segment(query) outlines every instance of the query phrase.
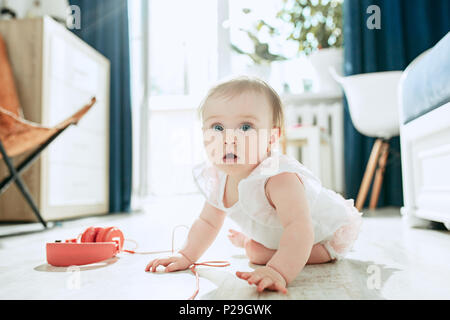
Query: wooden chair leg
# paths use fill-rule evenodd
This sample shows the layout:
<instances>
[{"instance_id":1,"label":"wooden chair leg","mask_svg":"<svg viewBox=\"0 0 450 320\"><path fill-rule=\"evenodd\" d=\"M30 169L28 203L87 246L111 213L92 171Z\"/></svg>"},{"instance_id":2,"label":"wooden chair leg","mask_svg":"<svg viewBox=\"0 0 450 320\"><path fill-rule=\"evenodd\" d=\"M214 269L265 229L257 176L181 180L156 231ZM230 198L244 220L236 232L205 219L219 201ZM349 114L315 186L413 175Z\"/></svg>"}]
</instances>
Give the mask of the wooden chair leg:
<instances>
[{"instance_id":1,"label":"wooden chair leg","mask_svg":"<svg viewBox=\"0 0 450 320\"><path fill-rule=\"evenodd\" d=\"M362 209L367 196L367 194L371 184L378 160L383 142L382 138L375 140L369 159L363 178L358 194L356 202L356 207L360 212Z\"/></svg>"},{"instance_id":2,"label":"wooden chair leg","mask_svg":"<svg viewBox=\"0 0 450 320\"><path fill-rule=\"evenodd\" d=\"M369 208L371 209L375 209L377 205L382 184L386 166L387 160L389 153L389 142L385 141L382 146L381 150L381 154L379 160L378 167L376 171L374 182L371 194L370 204Z\"/></svg>"}]
</instances>

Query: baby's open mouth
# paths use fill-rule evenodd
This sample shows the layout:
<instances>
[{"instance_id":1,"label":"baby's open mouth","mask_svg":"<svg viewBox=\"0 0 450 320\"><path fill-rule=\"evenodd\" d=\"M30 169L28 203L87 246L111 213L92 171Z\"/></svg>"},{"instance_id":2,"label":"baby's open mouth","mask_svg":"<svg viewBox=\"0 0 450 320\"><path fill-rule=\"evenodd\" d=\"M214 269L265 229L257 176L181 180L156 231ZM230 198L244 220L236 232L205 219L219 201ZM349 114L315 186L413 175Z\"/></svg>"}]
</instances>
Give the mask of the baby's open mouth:
<instances>
[{"instance_id":1,"label":"baby's open mouth","mask_svg":"<svg viewBox=\"0 0 450 320\"><path fill-rule=\"evenodd\" d=\"M224 155L223 160L225 162L235 162L238 158L238 156L233 153L228 153Z\"/></svg>"}]
</instances>

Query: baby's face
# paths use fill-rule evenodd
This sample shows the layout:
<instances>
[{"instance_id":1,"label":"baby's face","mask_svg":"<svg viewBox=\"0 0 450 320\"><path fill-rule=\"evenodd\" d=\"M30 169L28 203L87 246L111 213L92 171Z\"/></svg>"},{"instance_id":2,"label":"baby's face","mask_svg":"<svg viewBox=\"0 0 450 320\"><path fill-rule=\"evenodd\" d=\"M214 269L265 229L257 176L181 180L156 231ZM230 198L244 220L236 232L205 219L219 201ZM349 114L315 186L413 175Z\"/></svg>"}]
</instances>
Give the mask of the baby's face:
<instances>
[{"instance_id":1,"label":"baby's face","mask_svg":"<svg viewBox=\"0 0 450 320\"><path fill-rule=\"evenodd\" d=\"M270 142L276 140L278 131L272 127L272 108L264 94L255 92L248 92L231 98L227 97L216 97L210 98L204 106L203 117L203 130L206 152L211 162L223 171L229 174L238 173L249 171L256 167L260 162L266 158L270 146Z\"/></svg>"}]
</instances>

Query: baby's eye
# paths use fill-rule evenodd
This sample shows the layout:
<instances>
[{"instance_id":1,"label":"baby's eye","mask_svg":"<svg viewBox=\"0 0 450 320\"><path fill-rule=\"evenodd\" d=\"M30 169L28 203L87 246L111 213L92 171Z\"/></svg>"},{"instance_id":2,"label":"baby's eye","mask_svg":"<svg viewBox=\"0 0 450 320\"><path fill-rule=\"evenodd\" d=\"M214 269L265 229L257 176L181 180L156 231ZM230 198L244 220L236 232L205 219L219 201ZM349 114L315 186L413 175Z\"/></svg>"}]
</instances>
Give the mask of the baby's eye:
<instances>
[{"instance_id":1,"label":"baby's eye","mask_svg":"<svg viewBox=\"0 0 450 320\"><path fill-rule=\"evenodd\" d=\"M240 131L241 130L245 132L250 130L253 129L252 125L248 124L244 124L240 127Z\"/></svg>"},{"instance_id":2,"label":"baby's eye","mask_svg":"<svg viewBox=\"0 0 450 320\"><path fill-rule=\"evenodd\" d=\"M212 124L212 129L216 131L222 131L225 129L219 124L214 124L213 126Z\"/></svg>"}]
</instances>

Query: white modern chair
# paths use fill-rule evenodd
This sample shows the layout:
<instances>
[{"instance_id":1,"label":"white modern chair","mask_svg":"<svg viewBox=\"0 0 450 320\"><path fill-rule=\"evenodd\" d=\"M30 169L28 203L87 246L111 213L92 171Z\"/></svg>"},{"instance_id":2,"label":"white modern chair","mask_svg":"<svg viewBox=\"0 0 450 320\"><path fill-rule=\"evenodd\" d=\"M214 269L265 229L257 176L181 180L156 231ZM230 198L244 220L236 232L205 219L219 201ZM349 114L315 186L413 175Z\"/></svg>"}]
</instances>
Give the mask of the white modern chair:
<instances>
[{"instance_id":1,"label":"white modern chair","mask_svg":"<svg viewBox=\"0 0 450 320\"><path fill-rule=\"evenodd\" d=\"M398 93L400 80L403 72L400 71L368 73L344 77L338 75L334 69L330 69L331 73L336 80L343 88L347 98L351 119L355 128L362 134L369 137L377 138L373 146L372 150L357 197L356 206L358 210L362 210L369 189L376 169L376 173L370 201L370 209L376 208L382 183L387 160L389 153L389 140L393 137L399 135Z\"/></svg>"}]
</instances>

